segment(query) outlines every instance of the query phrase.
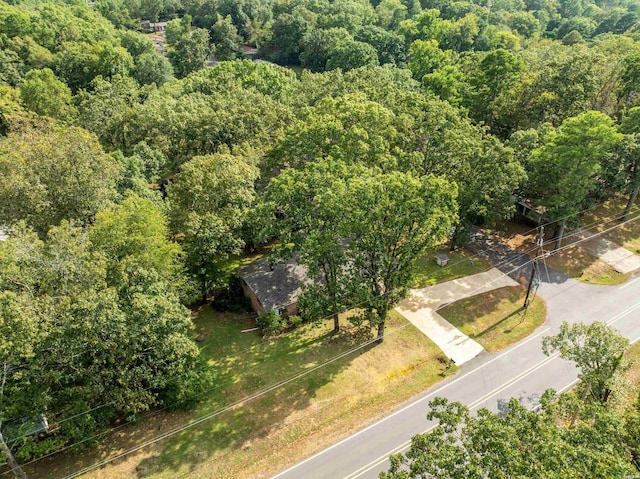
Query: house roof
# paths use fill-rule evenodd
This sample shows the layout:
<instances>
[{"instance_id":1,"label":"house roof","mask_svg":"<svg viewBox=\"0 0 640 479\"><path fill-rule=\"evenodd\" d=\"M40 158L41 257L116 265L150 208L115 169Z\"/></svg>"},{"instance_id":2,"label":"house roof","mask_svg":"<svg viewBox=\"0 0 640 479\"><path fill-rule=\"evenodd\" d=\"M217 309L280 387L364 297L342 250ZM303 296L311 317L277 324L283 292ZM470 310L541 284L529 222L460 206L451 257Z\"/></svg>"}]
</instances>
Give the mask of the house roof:
<instances>
[{"instance_id":1,"label":"house roof","mask_svg":"<svg viewBox=\"0 0 640 479\"><path fill-rule=\"evenodd\" d=\"M296 301L302 290L303 285L312 283L307 274L306 267L296 262L295 258L283 263L276 263L271 267L268 256L255 261L245 266L238 268L237 275L246 282L267 312L276 309L286 306Z\"/></svg>"}]
</instances>

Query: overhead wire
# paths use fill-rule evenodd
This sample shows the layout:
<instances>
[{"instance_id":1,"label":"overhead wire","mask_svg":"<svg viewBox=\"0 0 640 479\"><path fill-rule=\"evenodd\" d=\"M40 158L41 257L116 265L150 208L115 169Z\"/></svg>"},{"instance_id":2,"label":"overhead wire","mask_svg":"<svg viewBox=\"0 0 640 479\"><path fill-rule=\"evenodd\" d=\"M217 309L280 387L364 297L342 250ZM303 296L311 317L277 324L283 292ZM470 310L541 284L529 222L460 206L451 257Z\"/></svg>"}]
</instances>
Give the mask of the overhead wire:
<instances>
[{"instance_id":1,"label":"overhead wire","mask_svg":"<svg viewBox=\"0 0 640 479\"><path fill-rule=\"evenodd\" d=\"M374 338L351 350L344 352L322 364L277 383L263 390L246 397L173 430L158 436L124 452L110 458L105 459L66 478L70 479L132 453L142 448L164 439L203 422L243 403L252 400L308 374L330 363L378 340ZM102 432L85 440L73 444L44 456L23 464L25 466L32 464L58 453L76 446L83 442L100 437L129 423ZM533 262L533 258L507 272L503 273L498 277L469 292L460 299L472 296L485 287L503 277L509 275ZM631 222L640 218L640 215L591 236L577 241L561 248L563 250L569 248ZM171 406L168 406L151 414L156 414ZM506 264L510 260L504 260L498 264ZM361 302L351 308L356 308L365 302ZM322 319L330 319L331 315ZM461 262L469 260L465 258ZM603 222L607 223L612 220Z\"/></svg>"}]
</instances>

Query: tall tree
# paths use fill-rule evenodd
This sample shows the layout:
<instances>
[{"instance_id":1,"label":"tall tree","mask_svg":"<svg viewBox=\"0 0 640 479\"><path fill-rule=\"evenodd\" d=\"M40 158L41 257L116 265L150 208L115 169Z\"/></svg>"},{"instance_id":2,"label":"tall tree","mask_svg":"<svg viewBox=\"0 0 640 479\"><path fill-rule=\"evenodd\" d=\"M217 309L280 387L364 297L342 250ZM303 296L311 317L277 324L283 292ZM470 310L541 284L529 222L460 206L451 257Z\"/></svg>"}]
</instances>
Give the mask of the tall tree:
<instances>
[{"instance_id":1,"label":"tall tree","mask_svg":"<svg viewBox=\"0 0 640 479\"><path fill-rule=\"evenodd\" d=\"M43 236L49 228L64 219L87 222L116 195L115 185L120 171L112 157L104 153L95 136L80 128L60 126L49 122L34 126L28 125L0 140L0 223L11 224L23 220Z\"/></svg>"},{"instance_id":2,"label":"tall tree","mask_svg":"<svg viewBox=\"0 0 640 479\"><path fill-rule=\"evenodd\" d=\"M229 15L226 18L219 15L216 23L211 27L210 34L210 38L213 44L214 53L217 60L232 60L236 58L241 51L240 46L241 46L242 38L239 34Z\"/></svg>"},{"instance_id":3,"label":"tall tree","mask_svg":"<svg viewBox=\"0 0 640 479\"><path fill-rule=\"evenodd\" d=\"M627 111L622 120L620 130L627 135L627 146L623 153L624 170L626 174L624 189L629 193L629 197L621 221L626 221L640 189L640 107L634 107Z\"/></svg>"},{"instance_id":4,"label":"tall tree","mask_svg":"<svg viewBox=\"0 0 640 479\"><path fill-rule=\"evenodd\" d=\"M367 320L377 328L379 341L383 340L387 315L393 306L405 296L409 286L411 266L426 250L444 240L448 235L457 215L457 189L454 184L431 176L416 177L405 173L393 172L386 174L370 174L349 180L336 194L339 202L346 211L346 220L340 226L340 233L347 240L346 253L351 262L350 266L354 279L351 284L356 300L366 312Z\"/></svg>"},{"instance_id":5,"label":"tall tree","mask_svg":"<svg viewBox=\"0 0 640 479\"><path fill-rule=\"evenodd\" d=\"M70 89L56 77L52 70L46 68L42 70L31 70L27 73L23 82L20 87L21 97L26 108L41 115L47 116L69 122L74 120L77 115L77 111L72 104L72 98Z\"/></svg>"},{"instance_id":6,"label":"tall tree","mask_svg":"<svg viewBox=\"0 0 640 479\"><path fill-rule=\"evenodd\" d=\"M198 28L191 28L191 17L186 15L179 20L173 20L167 23L165 38L166 43L169 48L168 57L173 67L176 74L179 78L183 78L190 73L204 68L211 54L210 39L209 33L206 29Z\"/></svg>"},{"instance_id":7,"label":"tall tree","mask_svg":"<svg viewBox=\"0 0 640 479\"><path fill-rule=\"evenodd\" d=\"M178 235L185 251L187 264L192 275L199 283L201 295L204 301L214 285L218 275L215 264L216 259L227 254L239 252L245 244L240 233L247 213L255 199L254 183L258 176L258 170L241 158L226 153L196 157L181 166L181 170L167 190L170 204L171 229Z\"/></svg>"},{"instance_id":8,"label":"tall tree","mask_svg":"<svg viewBox=\"0 0 640 479\"><path fill-rule=\"evenodd\" d=\"M596 177L601 170L601 162L612 153L622 136L615 128L611 119L602 113L592 111L564 121L558 132L549 132L542 147L532 152L529 190L532 197L542 206L546 207L546 216L553 221L558 221L554 237L557 238L556 249L560 247L567 217L577 214L588 194L596 189L597 183Z\"/></svg>"},{"instance_id":9,"label":"tall tree","mask_svg":"<svg viewBox=\"0 0 640 479\"><path fill-rule=\"evenodd\" d=\"M351 280L348 273L348 257L345 245L346 240L342 235L343 231L336 226L346 221L344 205L339 203L335 195L331 194L332 188L339 188L344 180L357 176L365 171L362 165L348 165L344 162L321 158L309 163L301 170L290 168L271 180L266 193L264 206L268 209L270 214L276 213L278 220L273 222L274 229L273 234L277 235L288 251L292 250L299 255L299 261L307 267L307 274L315 280L313 285L304 286L299 302L301 310L305 319L312 320L323 318L329 315L334 318L334 331L338 332L340 327L338 314L354 305L349 295L348 285Z\"/></svg>"},{"instance_id":10,"label":"tall tree","mask_svg":"<svg viewBox=\"0 0 640 479\"><path fill-rule=\"evenodd\" d=\"M391 465L389 471L381 474L380 479L437 479L441 478L470 479L520 477L539 477L573 479L588 477L623 477L634 474L634 469L629 460L629 455L620 438L621 428L616 428L611 435L599 432L611 429L611 414L594 414L589 425L573 428L566 428L555 423L552 415L540 414L529 410L513 398L509 401L507 413L501 416L486 409L479 410L476 416L471 416L468 408L458 402L450 402L443 398L437 398L429 403L430 410L426 418L440 422L432 431L414 436L408 453L391 456Z\"/></svg>"},{"instance_id":11,"label":"tall tree","mask_svg":"<svg viewBox=\"0 0 640 479\"><path fill-rule=\"evenodd\" d=\"M14 339L27 334L31 351L25 349L18 340L8 343L9 357L16 358L26 367L16 368L8 375L5 385L5 405L11 405L1 413L12 419L27 418L35 421L41 413L46 413L48 420L61 425L56 434L42 440L25 434L25 427L14 431L16 439L13 446L21 458L36 457L82 439L109 425L112 420L134 415L155 405L181 405L199 386L200 378L195 368L199 350L189 337L190 313L178 300L173 287L162 279L163 258L172 262L172 253L163 247L148 250L142 246L145 240L134 241L137 230L148 232L156 225L125 224L134 217L141 223L151 218L130 213L128 218L110 216L109 224L133 241L120 248L117 238L105 238L102 232L96 232L96 245L90 238L91 232L64 222L50 229L44 241L18 224L9 240L0 243L0 325L20 320L21 326L14 329ZM118 257L126 265L119 270L128 274L112 275L109 271L118 270ZM35 336L29 332L30 324L36 332Z\"/></svg>"}]
</instances>

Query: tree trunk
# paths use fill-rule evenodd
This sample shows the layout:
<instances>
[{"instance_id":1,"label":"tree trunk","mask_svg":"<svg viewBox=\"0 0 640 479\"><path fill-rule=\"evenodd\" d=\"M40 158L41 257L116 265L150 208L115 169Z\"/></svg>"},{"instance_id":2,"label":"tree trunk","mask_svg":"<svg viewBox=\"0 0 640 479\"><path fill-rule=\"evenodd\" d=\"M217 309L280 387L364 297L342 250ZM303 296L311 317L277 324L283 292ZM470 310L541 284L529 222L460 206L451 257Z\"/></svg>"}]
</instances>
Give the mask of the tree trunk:
<instances>
[{"instance_id":1,"label":"tree trunk","mask_svg":"<svg viewBox=\"0 0 640 479\"><path fill-rule=\"evenodd\" d=\"M16 461L10 449L7 445L5 441L1 431L0 432L0 446L6 457L7 462L15 476L20 479L29 479Z\"/></svg>"},{"instance_id":2,"label":"tree trunk","mask_svg":"<svg viewBox=\"0 0 640 479\"><path fill-rule=\"evenodd\" d=\"M339 318L339 314L336 312L335 311L333 316L334 322L334 328L333 333L336 334L340 331Z\"/></svg>"},{"instance_id":3,"label":"tree trunk","mask_svg":"<svg viewBox=\"0 0 640 479\"><path fill-rule=\"evenodd\" d=\"M621 221L623 222L627 221L628 216L633 205L636 199L640 189L640 186L636 186L632 191L622 217Z\"/></svg>"},{"instance_id":4,"label":"tree trunk","mask_svg":"<svg viewBox=\"0 0 640 479\"><path fill-rule=\"evenodd\" d=\"M378 343L382 343L384 340L384 336L385 322L383 321L378 324L377 339Z\"/></svg>"},{"instance_id":5,"label":"tree trunk","mask_svg":"<svg viewBox=\"0 0 640 479\"><path fill-rule=\"evenodd\" d=\"M563 220L560 224L556 226L556 230L554 234L554 238L556 241L554 249L554 253L555 252L560 249L566 223L566 220Z\"/></svg>"},{"instance_id":6,"label":"tree trunk","mask_svg":"<svg viewBox=\"0 0 640 479\"><path fill-rule=\"evenodd\" d=\"M451 253L455 250L459 228L459 225L455 225L451 236L449 248Z\"/></svg>"}]
</instances>

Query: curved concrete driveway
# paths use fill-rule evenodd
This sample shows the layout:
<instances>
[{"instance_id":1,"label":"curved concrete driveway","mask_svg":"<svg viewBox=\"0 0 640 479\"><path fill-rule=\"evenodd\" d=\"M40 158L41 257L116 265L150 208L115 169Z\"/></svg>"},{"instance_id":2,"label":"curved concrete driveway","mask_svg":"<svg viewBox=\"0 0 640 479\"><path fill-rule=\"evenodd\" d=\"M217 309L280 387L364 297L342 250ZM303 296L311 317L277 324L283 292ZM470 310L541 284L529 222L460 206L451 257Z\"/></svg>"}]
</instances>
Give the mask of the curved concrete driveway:
<instances>
[{"instance_id":1,"label":"curved concrete driveway","mask_svg":"<svg viewBox=\"0 0 640 479\"><path fill-rule=\"evenodd\" d=\"M497 269L493 268L485 272L420 289L411 290L409 297L400 303L395 309L435 343L455 364L459 366L469 361L484 351L482 346L453 326L435 311L447 304L475 295L506 286L516 286L517 282Z\"/></svg>"}]
</instances>

